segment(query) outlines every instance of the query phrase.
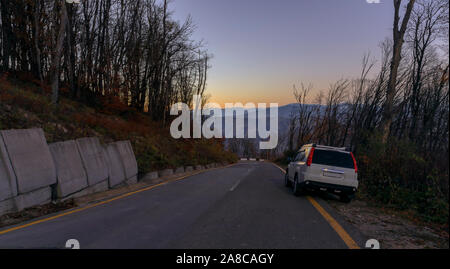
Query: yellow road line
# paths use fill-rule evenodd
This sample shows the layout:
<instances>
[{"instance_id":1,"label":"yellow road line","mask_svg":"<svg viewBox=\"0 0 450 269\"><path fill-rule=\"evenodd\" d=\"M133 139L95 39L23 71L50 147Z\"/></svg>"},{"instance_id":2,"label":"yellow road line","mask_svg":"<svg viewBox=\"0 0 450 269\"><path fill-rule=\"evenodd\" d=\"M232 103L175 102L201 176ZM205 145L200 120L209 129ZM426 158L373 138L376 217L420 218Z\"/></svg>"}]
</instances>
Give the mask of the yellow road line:
<instances>
[{"instance_id":1,"label":"yellow road line","mask_svg":"<svg viewBox=\"0 0 450 269\"><path fill-rule=\"evenodd\" d=\"M361 249L358 245L352 238L344 229L326 210L313 198L309 196L307 196L308 201L313 205L316 209L324 218L335 231L344 242L350 250L351 249ZM279 168L279 169L285 173L286 173L286 171L275 163L271 163L274 165Z\"/></svg>"},{"instance_id":2,"label":"yellow road line","mask_svg":"<svg viewBox=\"0 0 450 269\"><path fill-rule=\"evenodd\" d=\"M284 173L286 173L286 170L281 167L278 165L274 163L271 163L278 168Z\"/></svg>"},{"instance_id":3,"label":"yellow road line","mask_svg":"<svg viewBox=\"0 0 450 269\"><path fill-rule=\"evenodd\" d=\"M168 183L178 181L195 175L214 170L222 168L227 168L236 164L232 164L224 167L219 167L202 171L197 172L192 174L183 176L154 185L147 187L134 191L123 194L113 198L83 207L72 210L50 217L42 219L25 224L14 227L4 230L0 231L0 235L4 234L21 229L34 225L52 220L79 212L92 208L102 205L139 193L150 190Z\"/></svg>"},{"instance_id":4,"label":"yellow road line","mask_svg":"<svg viewBox=\"0 0 450 269\"><path fill-rule=\"evenodd\" d=\"M345 243L349 249L359 249L359 247L357 244L351 237L337 221L319 204L316 200L309 196L307 196L307 198L311 203L319 212L325 219L341 238Z\"/></svg>"}]
</instances>

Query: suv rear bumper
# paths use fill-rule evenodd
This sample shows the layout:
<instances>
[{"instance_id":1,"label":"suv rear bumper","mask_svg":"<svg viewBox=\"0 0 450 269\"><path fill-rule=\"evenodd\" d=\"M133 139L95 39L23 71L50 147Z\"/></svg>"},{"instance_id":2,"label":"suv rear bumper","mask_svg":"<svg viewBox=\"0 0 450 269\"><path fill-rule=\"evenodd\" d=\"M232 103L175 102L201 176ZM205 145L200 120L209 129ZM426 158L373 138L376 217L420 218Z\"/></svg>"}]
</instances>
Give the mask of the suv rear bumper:
<instances>
[{"instance_id":1,"label":"suv rear bumper","mask_svg":"<svg viewBox=\"0 0 450 269\"><path fill-rule=\"evenodd\" d=\"M322 191L331 193L339 195L342 194L349 195L353 195L356 193L357 189L356 187L347 186L325 183L314 181L310 181L308 180L301 183L301 186L307 189L313 190L316 191Z\"/></svg>"}]
</instances>

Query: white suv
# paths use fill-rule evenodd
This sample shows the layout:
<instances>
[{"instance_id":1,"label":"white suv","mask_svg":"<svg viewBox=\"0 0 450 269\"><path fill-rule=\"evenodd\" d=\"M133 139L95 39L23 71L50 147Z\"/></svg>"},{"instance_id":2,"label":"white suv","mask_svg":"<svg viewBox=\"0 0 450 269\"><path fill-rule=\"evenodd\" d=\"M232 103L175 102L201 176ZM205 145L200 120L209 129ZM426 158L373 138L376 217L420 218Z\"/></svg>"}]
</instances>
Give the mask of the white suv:
<instances>
[{"instance_id":1,"label":"white suv","mask_svg":"<svg viewBox=\"0 0 450 269\"><path fill-rule=\"evenodd\" d=\"M339 148L312 144L302 146L294 160L290 162L285 177L285 185L288 187L293 187L293 193L298 196L306 190L312 190L329 192L338 195L343 202L350 202L358 188L357 169L356 161L352 153L343 148Z\"/></svg>"}]
</instances>

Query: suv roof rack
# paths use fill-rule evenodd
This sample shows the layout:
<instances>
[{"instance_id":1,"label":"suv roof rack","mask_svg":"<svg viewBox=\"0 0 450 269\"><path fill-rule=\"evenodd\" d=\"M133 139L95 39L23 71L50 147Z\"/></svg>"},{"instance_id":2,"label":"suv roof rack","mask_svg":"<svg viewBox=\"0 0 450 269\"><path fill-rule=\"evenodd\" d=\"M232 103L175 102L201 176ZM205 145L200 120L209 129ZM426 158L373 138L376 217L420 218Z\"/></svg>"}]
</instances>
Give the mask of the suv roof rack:
<instances>
[{"instance_id":1,"label":"suv roof rack","mask_svg":"<svg viewBox=\"0 0 450 269\"><path fill-rule=\"evenodd\" d=\"M311 147L327 149L333 150L344 151L349 151L348 148L344 147L334 147L330 146L320 145L313 143L309 144L306 144L302 146L302 148L305 147Z\"/></svg>"}]
</instances>

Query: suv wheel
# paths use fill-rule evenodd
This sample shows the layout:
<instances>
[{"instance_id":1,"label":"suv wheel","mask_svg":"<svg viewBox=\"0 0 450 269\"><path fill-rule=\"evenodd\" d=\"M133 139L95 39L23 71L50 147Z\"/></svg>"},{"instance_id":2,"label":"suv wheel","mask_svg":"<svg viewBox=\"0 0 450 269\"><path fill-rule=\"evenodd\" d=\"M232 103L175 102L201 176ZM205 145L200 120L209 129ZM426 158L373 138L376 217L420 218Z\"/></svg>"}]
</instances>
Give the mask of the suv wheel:
<instances>
[{"instance_id":1,"label":"suv wheel","mask_svg":"<svg viewBox=\"0 0 450 269\"><path fill-rule=\"evenodd\" d=\"M339 196L341 202L348 203L350 203L352 199L347 195L343 194Z\"/></svg>"},{"instance_id":2,"label":"suv wheel","mask_svg":"<svg viewBox=\"0 0 450 269\"><path fill-rule=\"evenodd\" d=\"M299 185L298 180L298 175L296 174L294 178L293 194L296 196L300 196L304 192L302 187Z\"/></svg>"},{"instance_id":3,"label":"suv wheel","mask_svg":"<svg viewBox=\"0 0 450 269\"><path fill-rule=\"evenodd\" d=\"M291 187L292 184L289 179L289 175L288 171L286 171L285 176L284 182L286 187Z\"/></svg>"}]
</instances>

